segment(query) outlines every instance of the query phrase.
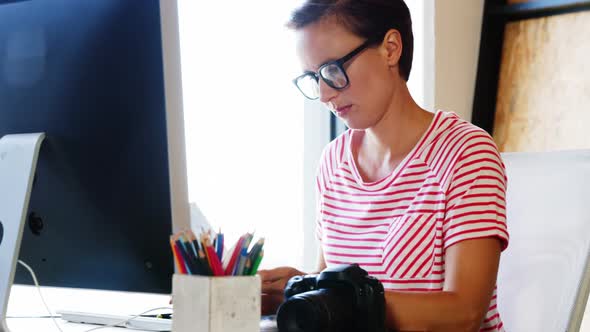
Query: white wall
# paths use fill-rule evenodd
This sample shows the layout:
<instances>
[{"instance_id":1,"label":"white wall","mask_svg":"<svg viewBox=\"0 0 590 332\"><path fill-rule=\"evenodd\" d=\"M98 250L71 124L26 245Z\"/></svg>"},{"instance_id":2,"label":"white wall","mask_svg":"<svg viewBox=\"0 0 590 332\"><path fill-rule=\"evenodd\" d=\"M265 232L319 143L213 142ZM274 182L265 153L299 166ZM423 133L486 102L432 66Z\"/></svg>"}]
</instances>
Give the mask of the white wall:
<instances>
[{"instance_id":1,"label":"white wall","mask_svg":"<svg viewBox=\"0 0 590 332\"><path fill-rule=\"evenodd\" d=\"M479 51L479 45L484 4L484 0L426 0L426 14L431 15L432 20L425 19L426 24L433 24L425 30L430 34L430 38L426 38L426 42L434 46L434 52L429 53L432 57L427 59L426 66L432 65L433 71L425 70L425 73L433 73L433 77L427 77L426 82L431 84L425 88L428 92L426 100L433 101L435 108L454 112L466 120L471 120L472 108Z\"/></svg>"}]
</instances>

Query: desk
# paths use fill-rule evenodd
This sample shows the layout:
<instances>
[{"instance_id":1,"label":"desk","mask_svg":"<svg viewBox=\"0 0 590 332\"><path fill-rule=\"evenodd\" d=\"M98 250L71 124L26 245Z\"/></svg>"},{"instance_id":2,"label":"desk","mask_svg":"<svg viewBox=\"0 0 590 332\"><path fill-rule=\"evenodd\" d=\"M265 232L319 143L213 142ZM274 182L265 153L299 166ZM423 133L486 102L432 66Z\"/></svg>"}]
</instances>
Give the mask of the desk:
<instances>
[{"instance_id":1,"label":"desk","mask_svg":"<svg viewBox=\"0 0 590 332\"><path fill-rule=\"evenodd\" d=\"M122 292L47 287L42 287L41 291L51 311L64 310L90 312L119 315L135 315L154 308L165 307L171 307L169 295ZM31 317L46 316L48 315L35 286L14 285L11 290L7 315L9 317ZM59 332L50 318L8 318L7 322L10 332ZM83 332L98 326L97 325L77 324L64 321L60 318L55 318L63 332ZM104 328L96 331L100 332L146 332L141 330L122 328ZM171 312L163 310L162 312Z\"/></svg>"},{"instance_id":2,"label":"desk","mask_svg":"<svg viewBox=\"0 0 590 332\"><path fill-rule=\"evenodd\" d=\"M53 312L57 310L73 310L112 314L137 314L152 308L163 307L169 307L170 296L166 295L137 293L90 290L42 287L44 297L48 305ZM11 290L7 316L46 316L47 314L35 287L31 286L14 285ZM11 332L59 332L50 318L9 318L7 322ZM91 329L95 325L69 323L60 319L56 320L64 332L81 332ZM590 332L590 303L587 303L586 310L580 332ZM135 330L120 328L104 328L96 332L143 332L140 330Z\"/></svg>"},{"instance_id":3,"label":"desk","mask_svg":"<svg viewBox=\"0 0 590 332\"><path fill-rule=\"evenodd\" d=\"M36 318L32 319L18 318L9 318L7 321L10 331L11 332L29 332L33 331L46 332L59 332L50 318ZM57 318L56 320L63 332L83 332L98 326L99 325L80 324L70 323ZM98 332L148 332L134 329L119 328L105 328L95 331Z\"/></svg>"},{"instance_id":4,"label":"desk","mask_svg":"<svg viewBox=\"0 0 590 332\"><path fill-rule=\"evenodd\" d=\"M59 332L50 318L36 318L32 319L28 318L10 318L8 321L8 325L10 329L10 332L28 332L35 331L52 332L54 331ZM60 319L55 319L63 332L83 332L98 326L85 324L78 324L66 322ZM104 328L96 331L100 332L148 332L142 330L122 328ZM266 331L277 331L269 327L268 326Z\"/></svg>"},{"instance_id":5,"label":"desk","mask_svg":"<svg viewBox=\"0 0 590 332\"><path fill-rule=\"evenodd\" d=\"M120 315L129 315L138 314L153 308L164 307L170 307L170 295L123 292L92 290L48 287L42 287L41 290L49 308L54 313L59 310L81 311ZM46 316L48 315L35 286L14 285L11 290L7 314L8 317L31 317ZM6 320L11 332L27 332L36 331L59 332L50 318L10 318ZM97 326L85 324L77 324L64 321L60 318L55 319L64 332L81 332ZM141 331L122 328L105 328L96 331L116 331L120 332Z\"/></svg>"}]
</instances>

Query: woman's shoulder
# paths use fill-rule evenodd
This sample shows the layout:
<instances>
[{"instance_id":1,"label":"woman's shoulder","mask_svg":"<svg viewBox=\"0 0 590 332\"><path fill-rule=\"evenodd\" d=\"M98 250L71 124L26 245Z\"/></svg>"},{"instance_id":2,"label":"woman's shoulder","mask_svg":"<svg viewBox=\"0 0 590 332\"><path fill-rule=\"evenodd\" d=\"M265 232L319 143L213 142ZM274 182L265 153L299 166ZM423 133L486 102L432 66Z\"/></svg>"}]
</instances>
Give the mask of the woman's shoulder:
<instances>
[{"instance_id":1,"label":"woman's shoulder","mask_svg":"<svg viewBox=\"0 0 590 332\"><path fill-rule=\"evenodd\" d=\"M441 159L448 161L443 165L448 168L454 168L466 161L483 156L497 160L501 165L501 159L499 151L495 142L490 134L481 128L468 121L461 118L456 114L452 112L442 111L437 111L437 115L436 120L438 123L425 147L421 153L422 159L426 164L430 164L434 167L440 164Z\"/></svg>"},{"instance_id":2,"label":"woman's shoulder","mask_svg":"<svg viewBox=\"0 0 590 332\"><path fill-rule=\"evenodd\" d=\"M480 142L490 143L494 147L496 146L492 137L488 132L472 123L460 117L454 112L439 110L438 122L435 132L435 140L439 141L442 140L450 142L457 141L471 141L476 140Z\"/></svg>"},{"instance_id":3,"label":"woman's shoulder","mask_svg":"<svg viewBox=\"0 0 590 332\"><path fill-rule=\"evenodd\" d=\"M435 115L438 115L439 121L439 129L454 130L452 129L463 128L468 130L471 132L487 133L485 130L466 120L461 117L456 113L451 111L441 110L437 110Z\"/></svg>"},{"instance_id":4,"label":"woman's shoulder","mask_svg":"<svg viewBox=\"0 0 590 332\"><path fill-rule=\"evenodd\" d=\"M474 176L489 172L506 184L505 168L499 150L491 135L481 128L466 120L462 119L456 114L452 112L442 112L438 134L431 144L430 150L425 152L424 162L429 165L438 172L441 185L448 189L456 179L455 174L470 174ZM439 160L445 160L442 164Z\"/></svg>"}]
</instances>

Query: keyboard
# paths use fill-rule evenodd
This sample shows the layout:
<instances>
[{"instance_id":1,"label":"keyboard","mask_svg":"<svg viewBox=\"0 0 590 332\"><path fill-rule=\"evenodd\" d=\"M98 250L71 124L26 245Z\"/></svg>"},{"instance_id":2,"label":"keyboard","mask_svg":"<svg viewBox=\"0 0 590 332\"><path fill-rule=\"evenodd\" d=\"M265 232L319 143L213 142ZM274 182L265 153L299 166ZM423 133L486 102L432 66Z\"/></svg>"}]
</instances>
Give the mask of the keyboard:
<instances>
[{"instance_id":1,"label":"keyboard","mask_svg":"<svg viewBox=\"0 0 590 332\"><path fill-rule=\"evenodd\" d=\"M117 315L69 311L56 311L60 314L62 319L70 322L87 324L106 325L114 325L120 327L151 331L172 331L172 319L149 317L138 317L128 320L134 316L130 315Z\"/></svg>"},{"instance_id":2,"label":"keyboard","mask_svg":"<svg viewBox=\"0 0 590 332\"><path fill-rule=\"evenodd\" d=\"M130 315L116 315L92 313L85 312L67 311L56 311L61 317L64 320L75 323L102 325L109 325L118 324L115 326L120 327L151 331L172 331L172 319L147 317L137 317L130 321L123 323L121 323L133 317ZM271 315L269 316L262 316L260 322L260 332L277 332L276 315Z\"/></svg>"}]
</instances>

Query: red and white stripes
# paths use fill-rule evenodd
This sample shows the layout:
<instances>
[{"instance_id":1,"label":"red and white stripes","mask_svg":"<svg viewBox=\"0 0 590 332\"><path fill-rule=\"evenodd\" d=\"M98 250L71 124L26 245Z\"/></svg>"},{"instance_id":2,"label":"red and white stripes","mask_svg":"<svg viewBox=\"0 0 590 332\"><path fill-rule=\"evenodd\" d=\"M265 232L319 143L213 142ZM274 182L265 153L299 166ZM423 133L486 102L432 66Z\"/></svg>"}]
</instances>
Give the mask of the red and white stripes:
<instances>
[{"instance_id":1,"label":"red and white stripes","mask_svg":"<svg viewBox=\"0 0 590 332\"><path fill-rule=\"evenodd\" d=\"M351 155L350 141L355 132L350 130L338 137L325 148L316 177L318 218L317 235L321 242L327 265L357 263L372 275L380 279L386 289L409 291L439 291L443 289L445 274L444 253L446 248L463 240L487 237L498 237L506 248L508 241L505 210L506 177L503 164L493 140L486 132L459 118L453 113L438 111L428 129L416 146L392 173L379 181L368 183L361 178ZM495 292L481 331L502 331L502 323L498 314Z\"/></svg>"}]
</instances>

